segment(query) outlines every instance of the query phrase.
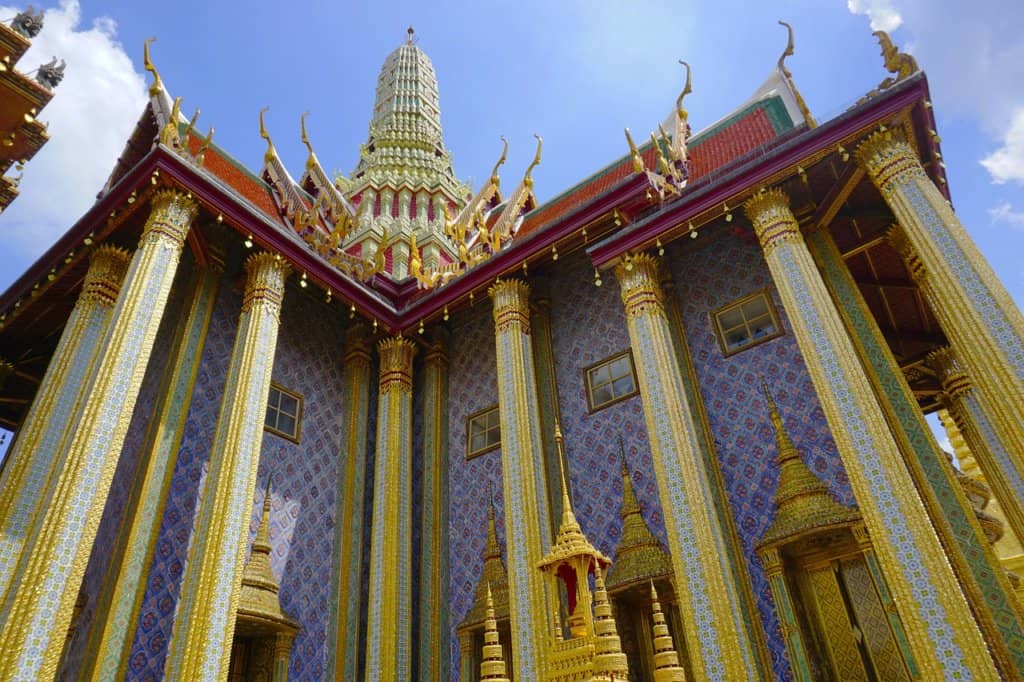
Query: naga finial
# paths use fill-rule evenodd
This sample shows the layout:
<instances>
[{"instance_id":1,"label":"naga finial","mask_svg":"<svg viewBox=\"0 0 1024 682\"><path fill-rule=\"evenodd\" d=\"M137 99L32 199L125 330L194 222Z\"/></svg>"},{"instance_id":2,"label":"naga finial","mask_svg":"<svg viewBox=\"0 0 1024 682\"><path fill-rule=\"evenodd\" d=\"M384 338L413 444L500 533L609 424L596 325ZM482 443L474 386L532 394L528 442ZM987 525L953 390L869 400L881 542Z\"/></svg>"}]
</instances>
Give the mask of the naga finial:
<instances>
[{"instance_id":1,"label":"naga finial","mask_svg":"<svg viewBox=\"0 0 1024 682\"><path fill-rule=\"evenodd\" d=\"M528 167L524 175L524 183L528 186L532 186L533 182L532 176L532 172L535 167L540 164L542 155L543 139L538 134L534 133L534 136L538 142L536 153L534 158Z\"/></svg>"},{"instance_id":2,"label":"naga finial","mask_svg":"<svg viewBox=\"0 0 1024 682\"><path fill-rule=\"evenodd\" d=\"M795 55L794 44L794 36L792 26L788 23L780 19L777 23L787 28L788 39L786 47L780 56L778 62L778 68L788 77L791 75L785 65L785 61L786 57Z\"/></svg>"},{"instance_id":3,"label":"naga finial","mask_svg":"<svg viewBox=\"0 0 1024 682\"><path fill-rule=\"evenodd\" d=\"M150 95L155 95L163 90L162 80L150 57L150 44L158 39L155 36L144 40L144 69L152 74L154 79L149 90Z\"/></svg>"},{"instance_id":4,"label":"naga finial","mask_svg":"<svg viewBox=\"0 0 1024 682\"><path fill-rule=\"evenodd\" d=\"M645 168L643 159L639 152L631 135L629 128L627 126L624 131L629 146L633 164L633 169L635 173L640 173L644 172Z\"/></svg>"},{"instance_id":5,"label":"naga finial","mask_svg":"<svg viewBox=\"0 0 1024 682\"><path fill-rule=\"evenodd\" d=\"M310 156L315 155L307 133L305 121L310 112L308 111L304 111L300 118L301 134L301 140L309 152Z\"/></svg>"},{"instance_id":6,"label":"naga finial","mask_svg":"<svg viewBox=\"0 0 1024 682\"><path fill-rule=\"evenodd\" d=\"M680 64L686 67L686 79L684 87L677 99L676 104L677 113L682 119L686 119L686 112L682 105L684 97L692 92L691 68L687 61L682 60L678 60Z\"/></svg>"},{"instance_id":7,"label":"naga finial","mask_svg":"<svg viewBox=\"0 0 1024 682\"><path fill-rule=\"evenodd\" d=\"M200 167L204 165L206 151L210 148L214 134L214 129L211 125L207 136L201 143L197 151L195 158L196 164Z\"/></svg>"},{"instance_id":8,"label":"naga finial","mask_svg":"<svg viewBox=\"0 0 1024 682\"><path fill-rule=\"evenodd\" d=\"M276 157L276 150L265 126L265 112L269 110L269 106L264 106L259 113L259 126L260 136L265 139L268 145L264 158L266 163Z\"/></svg>"},{"instance_id":9,"label":"naga finial","mask_svg":"<svg viewBox=\"0 0 1024 682\"><path fill-rule=\"evenodd\" d=\"M911 55L901 52L894 44L886 31L879 30L872 33L877 37L882 48L882 55L884 59L884 65L887 70L895 75L893 82L903 80L919 70L916 60Z\"/></svg>"},{"instance_id":10,"label":"naga finial","mask_svg":"<svg viewBox=\"0 0 1024 682\"><path fill-rule=\"evenodd\" d=\"M177 149L180 144L180 139L178 133L178 122L182 100L181 96L174 99L169 119L160 133L159 142L164 145L173 149Z\"/></svg>"},{"instance_id":11,"label":"naga finial","mask_svg":"<svg viewBox=\"0 0 1024 682\"><path fill-rule=\"evenodd\" d=\"M493 168L490 177L490 182L497 186L499 183L498 168L506 162L509 145L507 138L502 134L501 139L503 143L503 151L499 159Z\"/></svg>"},{"instance_id":12,"label":"naga finial","mask_svg":"<svg viewBox=\"0 0 1024 682\"><path fill-rule=\"evenodd\" d=\"M200 114L200 110L197 106L193 115L188 124L184 134L181 139L182 146L187 147L190 137L193 133Z\"/></svg>"}]
</instances>

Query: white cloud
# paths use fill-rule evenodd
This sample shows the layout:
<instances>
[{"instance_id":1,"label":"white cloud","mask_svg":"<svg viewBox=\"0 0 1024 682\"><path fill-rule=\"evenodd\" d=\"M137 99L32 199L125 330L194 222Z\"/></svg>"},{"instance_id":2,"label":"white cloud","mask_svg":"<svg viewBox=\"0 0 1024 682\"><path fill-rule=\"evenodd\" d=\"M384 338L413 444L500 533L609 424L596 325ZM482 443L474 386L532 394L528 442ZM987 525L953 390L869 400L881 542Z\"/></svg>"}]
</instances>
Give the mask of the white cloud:
<instances>
[{"instance_id":1,"label":"white cloud","mask_svg":"<svg viewBox=\"0 0 1024 682\"><path fill-rule=\"evenodd\" d=\"M853 14L862 14L868 16L872 30L894 31L904 22L898 11L890 0L847 0L847 7Z\"/></svg>"},{"instance_id":2,"label":"white cloud","mask_svg":"<svg viewBox=\"0 0 1024 682\"><path fill-rule=\"evenodd\" d=\"M1024 229L1024 210L1016 211L1009 201L1001 201L995 206L988 209L988 213L993 224L1005 224L1015 228Z\"/></svg>"},{"instance_id":3,"label":"white cloud","mask_svg":"<svg viewBox=\"0 0 1024 682\"><path fill-rule=\"evenodd\" d=\"M97 18L88 28L81 26L81 12L78 0L62 0L59 7L46 10L44 27L15 68L26 73L55 56L67 62L64 79L55 89L53 99L40 113L39 120L49 123L50 140L25 167L20 195L0 217L0 233L9 250L0 269L0 286L14 279L32 259L36 258L89 207L108 176L145 105L146 85L117 38L116 23L108 17ZM9 7L0 7L0 17L10 18L20 10Z\"/></svg>"},{"instance_id":4,"label":"white cloud","mask_svg":"<svg viewBox=\"0 0 1024 682\"><path fill-rule=\"evenodd\" d=\"M1012 180L1024 185L1024 105L1014 113L1011 125L1004 138L1003 146L979 162L990 172L994 183L1002 184Z\"/></svg>"}]
</instances>

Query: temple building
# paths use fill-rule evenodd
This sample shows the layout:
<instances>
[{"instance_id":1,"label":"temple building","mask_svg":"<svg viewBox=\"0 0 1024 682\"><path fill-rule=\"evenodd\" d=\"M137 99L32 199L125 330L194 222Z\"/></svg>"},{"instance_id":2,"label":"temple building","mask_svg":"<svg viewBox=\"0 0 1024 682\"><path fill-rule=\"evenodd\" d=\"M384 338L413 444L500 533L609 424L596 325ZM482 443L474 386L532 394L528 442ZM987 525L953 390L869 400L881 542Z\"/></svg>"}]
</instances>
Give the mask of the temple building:
<instances>
[{"instance_id":1,"label":"temple building","mask_svg":"<svg viewBox=\"0 0 1024 682\"><path fill-rule=\"evenodd\" d=\"M25 165L48 140L47 125L36 118L52 97L53 91L63 78L66 63L55 58L37 68L34 78L18 70L17 64L31 45L31 41L43 29L44 13L34 11L31 5L27 10L19 13L5 23L0 23L0 214L17 196ZM12 168L18 175L7 175Z\"/></svg>"},{"instance_id":2,"label":"temple building","mask_svg":"<svg viewBox=\"0 0 1024 682\"><path fill-rule=\"evenodd\" d=\"M302 121L291 122L309 151L304 169L286 169L272 141L285 125L260 111L263 165L249 170L212 140L160 76L145 44L150 98L96 202L0 299L0 425L16 434L0 474L0 677L12 680L731 680L1024 679L1024 610L1018 594L1024 534L1024 319L952 210L926 76L879 32L887 76L845 113L816 122L786 66L793 38L759 90L707 130L690 131L690 67L664 102L670 114L647 140L625 131L621 156L543 204L535 195L532 171L542 161L542 139L510 141L537 150L529 166L507 170L504 150L481 188L460 181L444 140L437 76L413 31L383 62L366 139L348 176L326 174ZM942 451L924 417L942 410L957 459Z\"/></svg>"}]
</instances>

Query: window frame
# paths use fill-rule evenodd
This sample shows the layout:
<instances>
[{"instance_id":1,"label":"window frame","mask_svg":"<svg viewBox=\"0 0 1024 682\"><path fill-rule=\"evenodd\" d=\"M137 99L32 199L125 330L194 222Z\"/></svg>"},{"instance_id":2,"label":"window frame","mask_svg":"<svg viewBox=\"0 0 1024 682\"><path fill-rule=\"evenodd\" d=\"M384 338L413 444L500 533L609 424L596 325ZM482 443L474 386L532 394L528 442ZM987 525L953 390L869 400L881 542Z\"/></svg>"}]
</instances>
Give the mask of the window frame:
<instances>
[{"instance_id":1,"label":"window frame","mask_svg":"<svg viewBox=\"0 0 1024 682\"><path fill-rule=\"evenodd\" d=\"M270 386L271 390L276 390L282 395L286 395L296 400L297 405L296 414L291 415L281 410L279 400L277 405L272 407L279 416L284 413L287 416L294 416L295 420L295 434L288 433L268 424L266 418L266 414L264 414L264 430L268 432L296 443L300 443L304 403L303 396L296 392L288 389L272 381ZM271 407L270 400L271 394L268 391L267 406L268 411Z\"/></svg>"},{"instance_id":2,"label":"window frame","mask_svg":"<svg viewBox=\"0 0 1024 682\"><path fill-rule=\"evenodd\" d=\"M634 357L631 348L614 354L583 368L585 389L589 413L593 413L612 405L633 397L639 394L639 384ZM604 402L594 405L594 389L591 379L592 373L603 366L612 364L623 357L627 357L633 384L633 390ZM623 375L619 377L611 378L605 385L613 386L616 379L627 375Z\"/></svg>"},{"instance_id":3,"label":"window frame","mask_svg":"<svg viewBox=\"0 0 1024 682\"><path fill-rule=\"evenodd\" d=\"M711 323L720 347L724 357L729 357L779 337L785 334L769 288L765 287L733 301L711 312ZM757 338L751 334L749 342L736 348L730 349L727 344L726 337L727 332L738 328L738 324L725 330L719 316L732 309L738 309L742 318L742 323L748 333L751 331L749 326L750 322L743 311L743 305L759 297L763 297L766 305L767 312L775 329L773 333Z\"/></svg>"},{"instance_id":4,"label":"window frame","mask_svg":"<svg viewBox=\"0 0 1024 682\"><path fill-rule=\"evenodd\" d=\"M471 414L466 417L466 453L465 457L466 461L471 460L497 449L501 448L502 442L499 404L496 403ZM477 450L473 450L471 445L472 435L472 431L471 427L474 420L487 415L494 411L498 416L498 422L497 426L498 434L497 442L488 444ZM487 427L484 432L485 434L492 430L492 427Z\"/></svg>"}]
</instances>

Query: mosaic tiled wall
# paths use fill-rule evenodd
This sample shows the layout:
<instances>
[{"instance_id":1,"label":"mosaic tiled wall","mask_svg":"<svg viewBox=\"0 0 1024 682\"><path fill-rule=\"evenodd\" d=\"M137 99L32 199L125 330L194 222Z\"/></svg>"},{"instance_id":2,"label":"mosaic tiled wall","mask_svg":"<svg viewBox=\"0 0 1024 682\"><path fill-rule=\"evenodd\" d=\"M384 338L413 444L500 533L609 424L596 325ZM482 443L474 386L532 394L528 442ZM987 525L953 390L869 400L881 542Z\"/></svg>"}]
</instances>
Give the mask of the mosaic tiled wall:
<instances>
[{"instance_id":1,"label":"mosaic tiled wall","mask_svg":"<svg viewBox=\"0 0 1024 682\"><path fill-rule=\"evenodd\" d=\"M747 562L754 592L765 628L775 673L781 679L789 678L788 662L765 575L753 548L774 519L773 497L778 481L773 432L760 386L763 377L775 397L792 440L811 470L827 483L833 496L843 504L853 504L853 496L812 384L760 250L752 235L722 232L701 247L671 245L668 257L677 288L684 326L720 461L726 488ZM712 311L767 286L774 301L786 334L753 348L724 358L711 323Z\"/></svg>"},{"instance_id":2,"label":"mosaic tiled wall","mask_svg":"<svg viewBox=\"0 0 1024 682\"><path fill-rule=\"evenodd\" d=\"M606 272L602 287L595 286L592 267L582 257L576 256L551 273L551 325L562 428L575 512L583 530L596 547L614 560L614 550L621 534L622 481L618 437L622 437L626 458L645 519L657 537L665 543L665 531L639 394L590 414L586 393L584 368L628 349L630 344L624 310L615 278Z\"/></svg>"},{"instance_id":3,"label":"mosaic tiled wall","mask_svg":"<svg viewBox=\"0 0 1024 682\"><path fill-rule=\"evenodd\" d=\"M171 348L177 324L182 313L192 269L190 263L183 262L176 276L175 284L165 310L127 433L98 530L81 589L84 602L73 637L66 652L62 667L61 679L68 679L80 666L90 634L96 609L109 566L109 548L114 546L144 443L148 425L158 398L158 389L169 359L169 353L161 351Z\"/></svg>"},{"instance_id":4,"label":"mosaic tiled wall","mask_svg":"<svg viewBox=\"0 0 1024 682\"><path fill-rule=\"evenodd\" d=\"M451 654L453 681L458 679L459 646L454 630L466 616L474 601L476 586L482 570L482 556L486 539L488 486L493 490L499 544L505 546L502 488L501 450L495 450L466 461L466 420L469 415L497 404L496 352L492 317L489 301L484 300L469 310L452 317L449 376L449 530Z\"/></svg>"},{"instance_id":5,"label":"mosaic tiled wall","mask_svg":"<svg viewBox=\"0 0 1024 682\"><path fill-rule=\"evenodd\" d=\"M300 623L301 629L294 643L289 677L295 680L320 680L325 676L327 622L330 615L330 579L337 471L341 434L341 350L338 344L344 332L336 317L323 314L318 303L290 289L285 298L272 380L304 397L301 438L298 444L272 434L264 434L251 533L254 537L268 474L274 479L271 518L272 567L281 584L280 598L283 609ZM161 678L185 564L200 485L207 463L240 308L240 295L225 285L214 311L165 513L129 664L129 680L153 680Z\"/></svg>"}]
</instances>

